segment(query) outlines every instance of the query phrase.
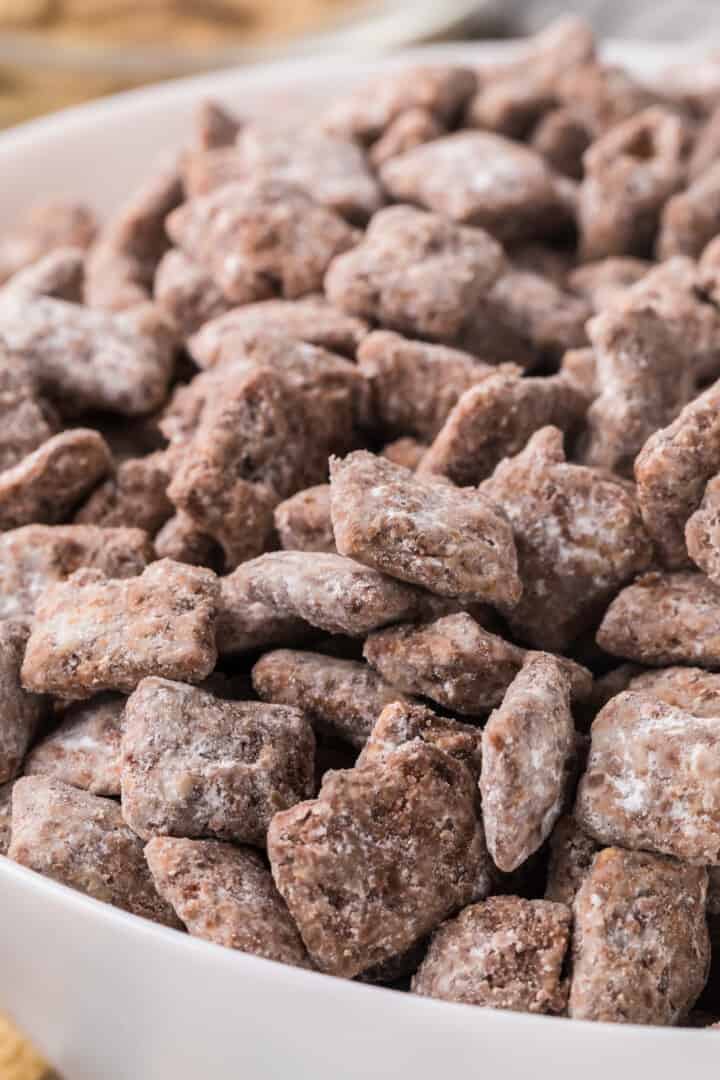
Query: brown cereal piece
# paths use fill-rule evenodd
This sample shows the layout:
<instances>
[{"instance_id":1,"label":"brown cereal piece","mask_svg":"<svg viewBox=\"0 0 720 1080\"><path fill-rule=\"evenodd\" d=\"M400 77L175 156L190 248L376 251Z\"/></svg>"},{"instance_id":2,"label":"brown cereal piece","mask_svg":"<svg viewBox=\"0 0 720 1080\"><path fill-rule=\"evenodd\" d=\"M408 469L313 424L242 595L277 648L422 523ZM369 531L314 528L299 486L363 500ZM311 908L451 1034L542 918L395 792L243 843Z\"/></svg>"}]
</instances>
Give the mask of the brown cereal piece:
<instances>
[{"instance_id":1,"label":"brown cereal piece","mask_svg":"<svg viewBox=\"0 0 720 1080\"><path fill-rule=\"evenodd\" d=\"M376 319L387 328L440 341L454 340L468 322L474 307L488 290L502 270L504 257L500 246L483 230L464 228L437 214L426 213L409 206L391 206L374 214L362 241L355 249L334 259L324 282L328 299L346 313L369 319Z\"/></svg>"},{"instance_id":2,"label":"brown cereal piece","mask_svg":"<svg viewBox=\"0 0 720 1080\"><path fill-rule=\"evenodd\" d=\"M587 406L587 395L578 391L575 383L562 374L546 377L521 378L513 372L502 371L491 375L464 393L449 415L421 463L420 472L424 475L444 476L460 486L474 485L489 476L499 463L522 450L531 435L550 423L568 431L580 425Z\"/></svg>"},{"instance_id":3,"label":"brown cereal piece","mask_svg":"<svg viewBox=\"0 0 720 1080\"><path fill-rule=\"evenodd\" d=\"M167 223L168 234L187 256L209 272L228 300L240 304L271 298L275 293L291 300L321 289L325 272L333 257L349 249L357 241L357 234L337 214L318 203L300 188L279 180L261 179L226 185L209 194L189 201L169 215Z\"/></svg>"},{"instance_id":4,"label":"brown cereal piece","mask_svg":"<svg viewBox=\"0 0 720 1080\"><path fill-rule=\"evenodd\" d=\"M228 146L202 149L190 149L182 155L180 166L185 196L189 199L200 196L206 195L223 186L247 179L247 171L234 143Z\"/></svg>"},{"instance_id":5,"label":"brown cereal piece","mask_svg":"<svg viewBox=\"0 0 720 1080\"><path fill-rule=\"evenodd\" d=\"M197 837L206 836L263 846L267 829L274 814L310 797L313 792L315 743L311 727L299 710L277 705L223 700L194 686L159 678L144 678L126 703L122 741L122 765L121 784L123 817L133 831L147 840L154 835Z\"/></svg>"},{"instance_id":6,"label":"brown cereal piece","mask_svg":"<svg viewBox=\"0 0 720 1080\"><path fill-rule=\"evenodd\" d=\"M281 332L285 337L323 348L342 355L354 356L356 349L369 330L366 323L333 307L322 296L310 296L293 301L269 300L234 308L225 314L208 322L188 343L189 350L196 363L203 368L213 367L232 359L245 348L246 341L259 333Z\"/></svg>"},{"instance_id":7,"label":"brown cereal piece","mask_svg":"<svg viewBox=\"0 0 720 1080\"><path fill-rule=\"evenodd\" d=\"M79 428L65 431L48 439L14 466L0 473L0 530L13 529L36 522L50 524L61 521L72 513L82 499L113 468L109 447L95 430Z\"/></svg>"},{"instance_id":8,"label":"brown cereal piece","mask_svg":"<svg viewBox=\"0 0 720 1080\"><path fill-rule=\"evenodd\" d=\"M154 299L160 309L167 317L184 339L199 331L204 324L211 320L221 318L229 309L229 304L207 271L192 261L180 249L170 249L160 261L155 274L153 289Z\"/></svg>"},{"instance_id":9,"label":"brown cereal piece","mask_svg":"<svg viewBox=\"0 0 720 1080\"><path fill-rule=\"evenodd\" d=\"M576 1019L666 1025L678 1023L689 1011L706 983L710 954L705 914L707 871L649 854L610 848L598 854L577 895L574 908L573 972L569 1000L569 1015Z\"/></svg>"},{"instance_id":10,"label":"brown cereal piece","mask_svg":"<svg viewBox=\"0 0 720 1080\"><path fill-rule=\"evenodd\" d=\"M482 758L482 741L480 728L440 716L424 706L413 704L401 697L386 705L379 714L357 761L358 767L385 758L399 747L416 739L433 746L464 764L475 780L479 780Z\"/></svg>"},{"instance_id":11,"label":"brown cereal piece","mask_svg":"<svg viewBox=\"0 0 720 1080\"><path fill-rule=\"evenodd\" d=\"M17 616L31 616L42 593L52 584L63 581L80 568L98 569L111 578L127 578L140 574L154 558L154 552L147 534L141 529L124 527L108 528L91 525L29 525L0 534L0 619Z\"/></svg>"},{"instance_id":12,"label":"brown cereal piece","mask_svg":"<svg viewBox=\"0 0 720 1080\"><path fill-rule=\"evenodd\" d=\"M420 590L382 574L376 570L334 553L278 551L263 555L241 567L250 600L274 608L275 616L294 617L333 634L344 634L350 637L363 637L379 627L415 616L420 609L423 597Z\"/></svg>"},{"instance_id":13,"label":"brown cereal piece","mask_svg":"<svg viewBox=\"0 0 720 1080\"><path fill-rule=\"evenodd\" d=\"M716 584L720 584L720 473L708 481L700 506L688 520L685 529L685 537L688 555L699 568Z\"/></svg>"},{"instance_id":14,"label":"brown cereal piece","mask_svg":"<svg viewBox=\"0 0 720 1080\"><path fill-rule=\"evenodd\" d=\"M597 379L597 365L593 348L588 348L568 350L563 356L560 367L559 372L578 392L586 402L588 407L598 394Z\"/></svg>"},{"instance_id":15,"label":"brown cereal piece","mask_svg":"<svg viewBox=\"0 0 720 1080\"><path fill-rule=\"evenodd\" d=\"M685 711L695 716L714 718L720 717L720 675L697 667L669 667L664 669L639 673L632 678L627 688L633 692L654 697L671 706Z\"/></svg>"},{"instance_id":16,"label":"brown cereal piece","mask_svg":"<svg viewBox=\"0 0 720 1080\"><path fill-rule=\"evenodd\" d=\"M19 772L25 755L45 712L45 704L42 698L23 689L20 677L20 669L29 632L28 627L20 621L2 620L0 624L0 785L12 780Z\"/></svg>"},{"instance_id":17,"label":"brown cereal piece","mask_svg":"<svg viewBox=\"0 0 720 1080\"><path fill-rule=\"evenodd\" d=\"M242 125L242 121L228 109L213 100L209 99L202 102L196 110L194 120L194 144L201 149L214 149L233 145Z\"/></svg>"},{"instance_id":18,"label":"brown cereal piece","mask_svg":"<svg viewBox=\"0 0 720 1080\"><path fill-rule=\"evenodd\" d=\"M333 103L324 117L324 128L367 145L380 138L395 120L412 109L425 109L442 125L448 124L454 119L475 89L476 81L474 73L468 69L449 65L423 65L409 68L405 66L397 71L386 73Z\"/></svg>"},{"instance_id":19,"label":"brown cereal piece","mask_svg":"<svg viewBox=\"0 0 720 1080\"><path fill-rule=\"evenodd\" d=\"M57 428L57 421L52 410L38 393L37 382L28 365L21 359L6 353L0 344L0 472L13 467L53 435Z\"/></svg>"},{"instance_id":20,"label":"brown cereal piece","mask_svg":"<svg viewBox=\"0 0 720 1080\"><path fill-rule=\"evenodd\" d=\"M217 646L220 655L233 655L276 645L290 645L299 643L308 636L310 629L307 623L296 615L285 612L274 603L255 599L253 590L255 569L252 561L240 565L234 572L220 579L220 601L216 625Z\"/></svg>"},{"instance_id":21,"label":"brown cereal piece","mask_svg":"<svg viewBox=\"0 0 720 1080\"><path fill-rule=\"evenodd\" d=\"M173 365L173 350L168 338L125 316L114 316L54 298L29 296L13 290L6 290L0 303L0 346L25 359L41 390L57 401L60 411L75 415L83 410L98 409L132 416L150 413L164 402Z\"/></svg>"},{"instance_id":22,"label":"brown cereal piece","mask_svg":"<svg viewBox=\"0 0 720 1080\"><path fill-rule=\"evenodd\" d=\"M531 147L543 157L554 171L577 181L582 180L583 170L583 156L592 141L592 132L586 119L579 110L570 106L562 106L548 110L542 117L532 132Z\"/></svg>"},{"instance_id":23,"label":"brown cereal piece","mask_svg":"<svg viewBox=\"0 0 720 1080\"><path fill-rule=\"evenodd\" d=\"M688 561L684 531L688 519L700 506L707 481L720 470L720 382L717 382L688 404L668 427L655 431L642 448L635 462L638 500L646 528L653 540L664 564L672 568L686 566Z\"/></svg>"},{"instance_id":24,"label":"brown cereal piece","mask_svg":"<svg viewBox=\"0 0 720 1080\"><path fill-rule=\"evenodd\" d=\"M571 271L568 278L568 284L571 289L584 297L597 313L611 306L621 299L626 290L642 279L653 266L649 261L628 256L611 256L596 261L585 263Z\"/></svg>"},{"instance_id":25,"label":"brown cereal piece","mask_svg":"<svg viewBox=\"0 0 720 1080\"><path fill-rule=\"evenodd\" d=\"M684 121L674 112L655 105L646 109L614 127L594 142L584 157L585 177L580 187L578 214L581 253L585 261L616 255L634 255L646 257L652 250L663 205L682 185L687 137Z\"/></svg>"},{"instance_id":26,"label":"brown cereal piece","mask_svg":"<svg viewBox=\"0 0 720 1080\"><path fill-rule=\"evenodd\" d=\"M193 566L206 566L217 567L222 561L222 554L215 540L203 532L188 515L178 511L166 522L155 536L154 545L158 557Z\"/></svg>"},{"instance_id":27,"label":"brown cereal piece","mask_svg":"<svg viewBox=\"0 0 720 1080\"><path fill-rule=\"evenodd\" d=\"M379 169L387 161L417 146L442 136L445 132L445 128L429 109L416 107L400 112L387 127L384 133L372 146L368 154L368 160L375 169Z\"/></svg>"},{"instance_id":28,"label":"brown cereal piece","mask_svg":"<svg viewBox=\"0 0 720 1080\"><path fill-rule=\"evenodd\" d=\"M570 682L567 672L555 658L547 654L537 654L529 657L506 691L502 705L491 714L482 735L482 768L480 784L488 849L495 863L502 871L511 872L521 865L543 844L561 813L568 777L568 769L574 746L574 727L570 704Z\"/></svg>"},{"instance_id":29,"label":"brown cereal piece","mask_svg":"<svg viewBox=\"0 0 720 1080\"><path fill-rule=\"evenodd\" d=\"M589 728L592 721L601 709L614 697L631 687L632 682L639 673L644 670L641 666L631 663L623 663L594 679L591 693L588 698L575 713L575 717L578 728L585 730ZM601 651L592 639L587 644L589 649L593 649L602 655Z\"/></svg>"},{"instance_id":30,"label":"brown cereal piece","mask_svg":"<svg viewBox=\"0 0 720 1080\"><path fill-rule=\"evenodd\" d=\"M529 148L490 132L465 131L443 137L410 150L386 162L380 171L381 181L394 199L417 204L459 223L483 227L503 241L527 239L550 234L567 222L568 214L556 179L542 157Z\"/></svg>"},{"instance_id":31,"label":"brown cereal piece","mask_svg":"<svg viewBox=\"0 0 720 1080\"><path fill-rule=\"evenodd\" d=\"M99 570L77 570L66 582L55 584L43 593L36 607L35 618L22 669L23 685L30 689L50 692L62 697L84 698L107 689L130 693L144 676L155 675L194 682L202 680L213 670L217 656L214 637L214 623L220 591L214 574L207 569L185 566L166 559L151 564L140 576L123 580L106 578Z\"/></svg>"},{"instance_id":32,"label":"brown cereal piece","mask_svg":"<svg viewBox=\"0 0 720 1080\"><path fill-rule=\"evenodd\" d=\"M317 799L275 815L268 832L268 849L274 880L289 908L313 961L323 971L349 978L404 951L465 903L490 890L484 841L476 810L475 784L464 765L435 748L414 739L383 759L357 768L327 774Z\"/></svg>"},{"instance_id":33,"label":"brown cereal piece","mask_svg":"<svg viewBox=\"0 0 720 1080\"><path fill-rule=\"evenodd\" d=\"M410 437L403 437L385 445L382 449L381 454L390 461L412 471L416 470L428 449L426 445Z\"/></svg>"},{"instance_id":34,"label":"brown cereal piece","mask_svg":"<svg viewBox=\"0 0 720 1080\"><path fill-rule=\"evenodd\" d=\"M688 177L691 182L697 179L715 164L720 154L720 106L716 105L703 123L696 137L688 163Z\"/></svg>"},{"instance_id":35,"label":"brown cereal piece","mask_svg":"<svg viewBox=\"0 0 720 1080\"><path fill-rule=\"evenodd\" d=\"M476 356L486 358L495 365L507 364L516 365L527 370L537 367L542 359L529 340L507 323L508 311L495 298L492 290L474 304L469 316L469 321L453 344L457 347Z\"/></svg>"},{"instance_id":36,"label":"brown cereal piece","mask_svg":"<svg viewBox=\"0 0 720 1080\"><path fill-rule=\"evenodd\" d=\"M192 935L219 945L295 966L310 967L310 962L298 932L260 856L250 849L240 849L221 841L163 837L153 837L145 847L145 856L158 892L172 907Z\"/></svg>"},{"instance_id":37,"label":"brown cereal piece","mask_svg":"<svg viewBox=\"0 0 720 1080\"><path fill-rule=\"evenodd\" d=\"M523 591L520 601L507 615L511 627L524 640L536 646L561 652L592 624L618 589L650 564L653 552L633 496L620 484L596 470L566 462L560 430L545 427L532 436L522 453L499 464L491 477L482 484L482 491L506 513L513 527Z\"/></svg>"},{"instance_id":38,"label":"brown cereal piece","mask_svg":"<svg viewBox=\"0 0 720 1080\"><path fill-rule=\"evenodd\" d=\"M255 665L252 672L253 688L261 700L295 707L303 711L320 733L337 736L358 748L363 748L377 718L388 703L398 701L409 702L408 698L398 690L386 683L368 665L361 662L292 649L278 649L266 653Z\"/></svg>"},{"instance_id":39,"label":"brown cereal piece","mask_svg":"<svg viewBox=\"0 0 720 1080\"><path fill-rule=\"evenodd\" d=\"M34 776L20 779L13 787L12 804L12 833L8 857L25 866L94 898L114 905L134 914L174 927L180 925L170 906L156 892L143 855L143 844L124 823L118 803L69 786L52 777Z\"/></svg>"},{"instance_id":40,"label":"brown cereal piece","mask_svg":"<svg viewBox=\"0 0 720 1080\"><path fill-rule=\"evenodd\" d=\"M351 221L364 223L383 203L381 188L369 168L364 153L354 141L308 126L285 127L267 123L246 125L238 137L236 148L242 169L248 177L263 176L291 184L303 190L319 204Z\"/></svg>"},{"instance_id":41,"label":"brown cereal piece","mask_svg":"<svg viewBox=\"0 0 720 1080\"><path fill-rule=\"evenodd\" d=\"M12 783L0 785L0 856L6 855L9 847L11 834Z\"/></svg>"},{"instance_id":42,"label":"brown cereal piece","mask_svg":"<svg viewBox=\"0 0 720 1080\"><path fill-rule=\"evenodd\" d=\"M720 862L718 823L720 819L720 798L717 791L717 777L720 772L720 729L717 716L701 718L658 699L650 692L625 692L615 697L601 711L593 722L590 757L578 791L575 816L580 826L601 843L652 851L703 865Z\"/></svg>"},{"instance_id":43,"label":"brown cereal piece","mask_svg":"<svg viewBox=\"0 0 720 1080\"><path fill-rule=\"evenodd\" d=\"M83 296L85 253L80 247L63 247L55 250L14 274L5 284L4 288L22 292L27 295L52 297L74 303L81 303Z\"/></svg>"},{"instance_id":44,"label":"brown cereal piece","mask_svg":"<svg viewBox=\"0 0 720 1080\"><path fill-rule=\"evenodd\" d=\"M470 603L477 602L513 607L521 593L512 528L502 513L475 490L460 490L450 485L416 478L410 471L365 451L356 451L342 460L334 458L330 460L332 522L338 552L401 580L427 588L431 592Z\"/></svg>"},{"instance_id":45,"label":"brown cereal piece","mask_svg":"<svg viewBox=\"0 0 720 1080\"><path fill-rule=\"evenodd\" d=\"M274 510L274 520L281 547L287 550L331 552L336 550L330 510L330 485L322 484L301 491L280 503Z\"/></svg>"},{"instance_id":46,"label":"brown cereal piece","mask_svg":"<svg viewBox=\"0 0 720 1080\"><path fill-rule=\"evenodd\" d=\"M647 573L621 591L608 608L597 634L597 642L608 653L647 665L661 667L676 664L693 664L711 668L720 668L720 588L700 573L678 571L671 573Z\"/></svg>"},{"instance_id":47,"label":"brown cereal piece","mask_svg":"<svg viewBox=\"0 0 720 1080\"><path fill-rule=\"evenodd\" d=\"M592 865L595 856L599 850L597 842L585 833L571 816L563 816L556 823L550 836L549 846L550 850L545 894L545 899L572 907L576 894Z\"/></svg>"},{"instance_id":48,"label":"brown cereal piece","mask_svg":"<svg viewBox=\"0 0 720 1080\"><path fill-rule=\"evenodd\" d=\"M569 945L572 919L570 910L564 905L543 900L528 900L513 896L495 896L465 909L458 917L443 924L434 935L425 958L412 982L413 993L445 1000L521 1012L561 1014L565 1011L569 988L564 973L564 960Z\"/></svg>"},{"instance_id":49,"label":"brown cereal piece","mask_svg":"<svg viewBox=\"0 0 720 1080\"><path fill-rule=\"evenodd\" d=\"M83 204L57 200L37 204L11 229L5 230L0 245L0 285L19 271L58 248L71 246L85 249L91 244L96 231L96 222L92 211Z\"/></svg>"},{"instance_id":50,"label":"brown cereal piece","mask_svg":"<svg viewBox=\"0 0 720 1080\"><path fill-rule=\"evenodd\" d=\"M439 432L452 409L464 392L498 370L495 366L481 361L468 353L442 345L408 339L389 331L378 330L370 333L361 344L357 354L358 366L369 382L373 396L373 414L385 434L412 434L423 440L432 440ZM520 373L520 368L510 367L509 373Z\"/></svg>"},{"instance_id":51,"label":"brown cereal piece","mask_svg":"<svg viewBox=\"0 0 720 1080\"><path fill-rule=\"evenodd\" d=\"M657 93L635 79L625 68L597 61L568 65L558 72L555 84L555 95L560 104L574 108L583 116L591 131L599 136L662 100Z\"/></svg>"},{"instance_id":52,"label":"brown cereal piece","mask_svg":"<svg viewBox=\"0 0 720 1080\"><path fill-rule=\"evenodd\" d=\"M122 721L126 699L122 695L102 694L88 701L70 706L63 715L60 725L33 748L24 763L23 775L37 775L51 777L68 785L86 790L95 795L120 797Z\"/></svg>"},{"instance_id":53,"label":"brown cereal piece","mask_svg":"<svg viewBox=\"0 0 720 1080\"><path fill-rule=\"evenodd\" d=\"M104 527L117 527L130 523L153 536L174 513L174 508L167 495L167 488L170 481L169 466L166 454L161 450L143 457L131 458L119 464L114 474L94 491L73 518L77 524L92 524Z\"/></svg>"},{"instance_id":54,"label":"brown cereal piece","mask_svg":"<svg viewBox=\"0 0 720 1080\"><path fill-rule=\"evenodd\" d=\"M423 624L408 624L389 628L369 635L364 648L365 659L390 683L405 693L422 695L462 715L482 716L491 708L500 704L507 689L530 653L486 630L466 612L439 617ZM592 680L589 672L571 661L559 658L571 679L573 695L582 698L590 692Z\"/></svg>"},{"instance_id":55,"label":"brown cereal piece","mask_svg":"<svg viewBox=\"0 0 720 1080\"><path fill-rule=\"evenodd\" d=\"M670 198L663 208L658 243L658 254L661 259L666 259L674 255L686 255L695 258L699 257L709 241L713 239L720 230L720 163L716 163L700 175L684 190Z\"/></svg>"}]
</instances>

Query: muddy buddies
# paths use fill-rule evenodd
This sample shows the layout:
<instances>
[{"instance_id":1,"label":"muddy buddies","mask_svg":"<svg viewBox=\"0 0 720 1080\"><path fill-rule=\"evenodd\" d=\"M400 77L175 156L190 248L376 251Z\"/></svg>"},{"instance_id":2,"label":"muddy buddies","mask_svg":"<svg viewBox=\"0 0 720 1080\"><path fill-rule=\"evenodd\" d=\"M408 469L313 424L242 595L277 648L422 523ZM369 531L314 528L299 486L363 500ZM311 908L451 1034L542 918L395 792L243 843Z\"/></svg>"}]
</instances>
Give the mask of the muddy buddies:
<instances>
[{"instance_id":1,"label":"muddy buddies","mask_svg":"<svg viewBox=\"0 0 720 1080\"><path fill-rule=\"evenodd\" d=\"M493 67L434 64L394 70L289 124L198 101L194 127L103 222L91 206L55 199L33 207L0 237L0 854L95 899L213 943L290 965L450 1002L578 1019L711 1028L720 1020L720 59L693 94L692 77L654 87L605 62L581 19L565 18Z\"/></svg>"}]
</instances>

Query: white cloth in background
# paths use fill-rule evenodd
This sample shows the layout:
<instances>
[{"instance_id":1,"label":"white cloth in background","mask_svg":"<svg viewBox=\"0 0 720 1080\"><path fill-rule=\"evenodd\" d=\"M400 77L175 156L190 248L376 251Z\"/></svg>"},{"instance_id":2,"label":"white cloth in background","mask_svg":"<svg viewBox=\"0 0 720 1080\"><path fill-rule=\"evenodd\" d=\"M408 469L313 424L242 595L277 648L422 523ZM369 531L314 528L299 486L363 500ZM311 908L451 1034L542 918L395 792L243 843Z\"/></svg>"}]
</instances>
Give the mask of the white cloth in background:
<instances>
[{"instance_id":1,"label":"white cloth in background","mask_svg":"<svg viewBox=\"0 0 720 1080\"><path fill-rule=\"evenodd\" d=\"M574 13L586 17L601 37L627 38L675 41L707 41L709 46L720 45L720 2L716 0L574 0L497 0L492 5L493 11L512 34L537 31L560 14Z\"/></svg>"}]
</instances>

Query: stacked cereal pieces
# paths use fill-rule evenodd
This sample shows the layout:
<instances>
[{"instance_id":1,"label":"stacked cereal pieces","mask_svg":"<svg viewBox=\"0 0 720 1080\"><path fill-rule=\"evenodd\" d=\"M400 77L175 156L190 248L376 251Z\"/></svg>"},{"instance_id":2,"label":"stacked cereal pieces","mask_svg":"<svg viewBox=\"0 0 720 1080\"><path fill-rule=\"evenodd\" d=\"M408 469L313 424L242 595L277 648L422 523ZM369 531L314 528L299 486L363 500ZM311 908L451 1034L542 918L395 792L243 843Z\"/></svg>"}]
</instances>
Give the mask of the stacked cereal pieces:
<instances>
[{"instance_id":1,"label":"stacked cereal pieces","mask_svg":"<svg viewBox=\"0 0 720 1080\"><path fill-rule=\"evenodd\" d=\"M475 69L442 64L389 72L299 125L237 117L210 102L200 109L191 145L167 158L104 224L72 202L36 207L0 238L0 853L92 897L229 948L305 968L466 1004L595 1020L711 1026L720 1015L720 97L699 86L656 90L598 58L589 27L574 17L555 24L506 62Z\"/></svg>"}]
</instances>

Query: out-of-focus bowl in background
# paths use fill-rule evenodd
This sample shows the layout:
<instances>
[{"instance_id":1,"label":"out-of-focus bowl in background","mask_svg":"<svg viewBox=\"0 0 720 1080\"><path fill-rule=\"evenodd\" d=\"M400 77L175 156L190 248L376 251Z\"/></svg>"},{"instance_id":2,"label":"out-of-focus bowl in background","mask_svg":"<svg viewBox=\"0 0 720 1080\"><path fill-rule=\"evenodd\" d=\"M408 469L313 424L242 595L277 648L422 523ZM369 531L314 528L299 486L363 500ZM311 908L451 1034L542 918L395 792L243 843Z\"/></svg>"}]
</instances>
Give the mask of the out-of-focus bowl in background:
<instances>
[{"instance_id":1,"label":"out-of-focus bowl in background","mask_svg":"<svg viewBox=\"0 0 720 1080\"><path fill-rule=\"evenodd\" d=\"M0 0L0 128L85 100L171 77L317 51L346 53L350 57L460 34L467 20L496 5L490 0L261 0L111 0Z\"/></svg>"}]
</instances>

